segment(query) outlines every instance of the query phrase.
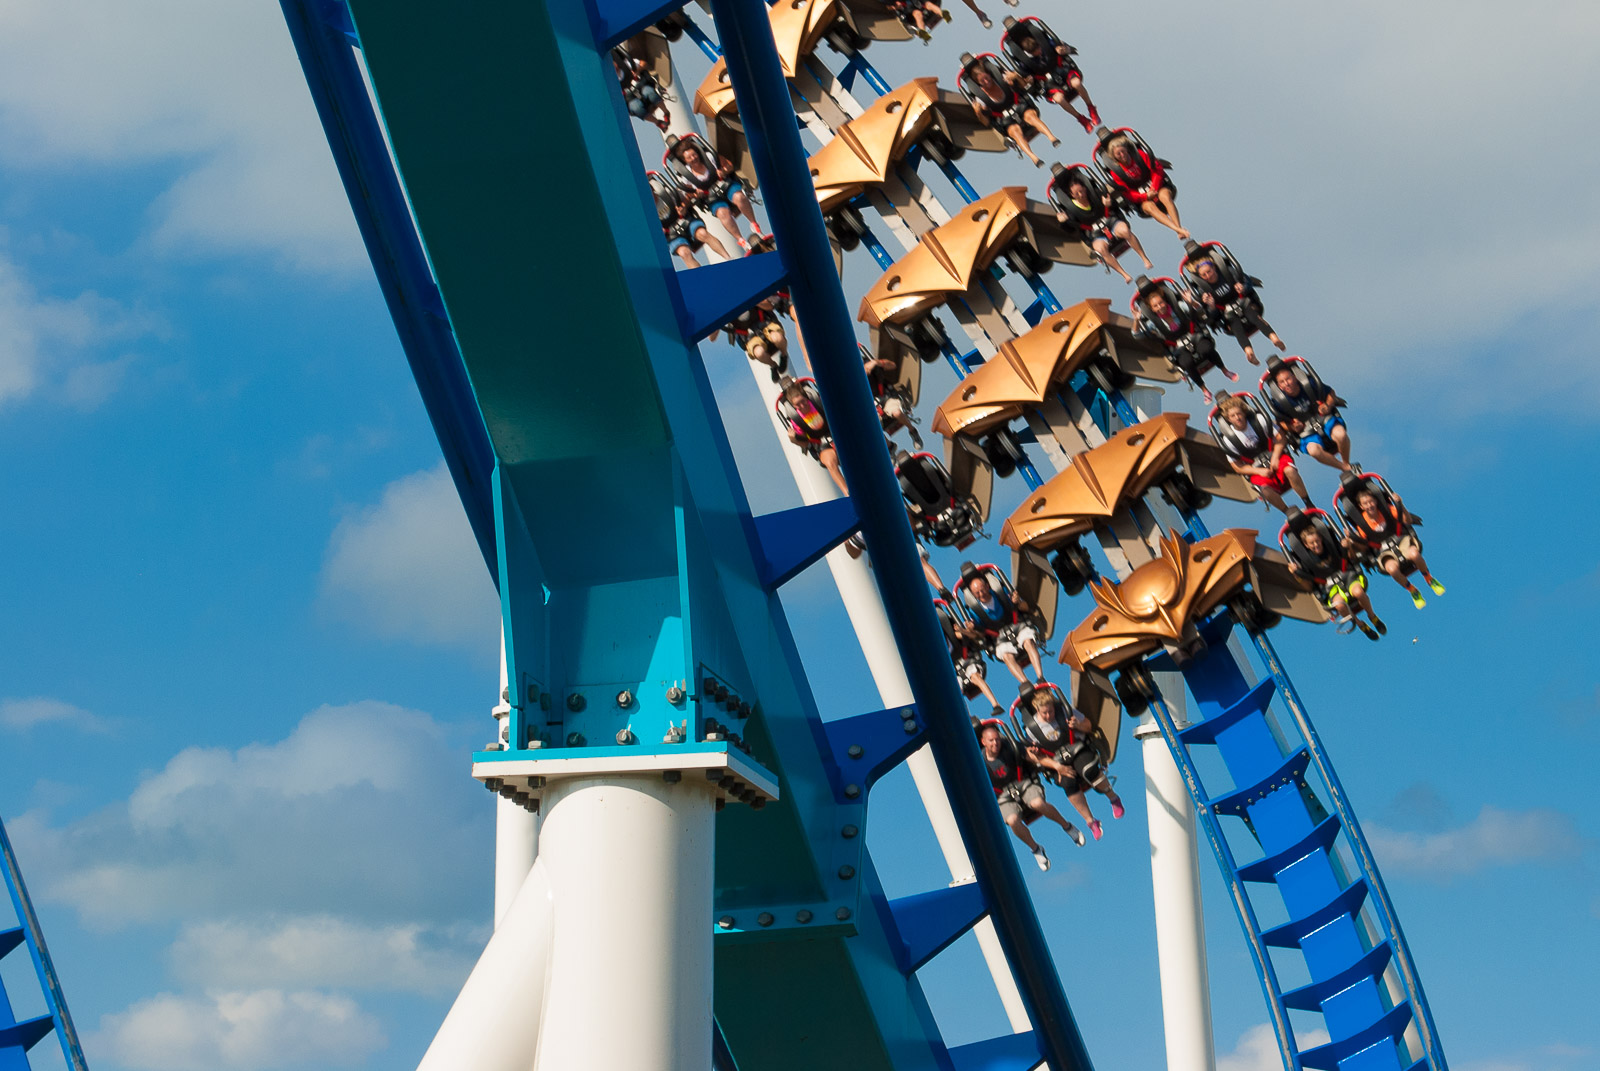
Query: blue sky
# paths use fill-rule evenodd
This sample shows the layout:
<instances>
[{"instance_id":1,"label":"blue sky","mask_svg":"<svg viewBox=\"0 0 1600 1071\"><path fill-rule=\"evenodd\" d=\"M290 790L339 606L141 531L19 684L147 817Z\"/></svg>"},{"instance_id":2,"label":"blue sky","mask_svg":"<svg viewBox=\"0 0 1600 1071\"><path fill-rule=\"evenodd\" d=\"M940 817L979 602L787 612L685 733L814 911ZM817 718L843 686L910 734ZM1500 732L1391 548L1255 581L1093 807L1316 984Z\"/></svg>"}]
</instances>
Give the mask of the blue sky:
<instances>
[{"instance_id":1,"label":"blue sky","mask_svg":"<svg viewBox=\"0 0 1600 1071\"><path fill-rule=\"evenodd\" d=\"M275 4L13 0L0 7L0 452L0 809L17 841L94 1065L103 1069L413 1067L488 930L492 828L488 797L466 777L466 752L490 737L495 678L495 605L341 196ZM1378 584L1392 636L1380 646L1289 623L1274 634L1378 850L1454 1066L1470 1071L1573 1071L1600 1065L1593 1015L1600 909L1590 757L1600 735L1600 672L1592 655L1600 566L1587 487L1600 385L1593 358L1600 213L1593 191L1600 16L1583 3L1351 5L1312 12L1250 0L1225 14L1161 0L1153 18L1041 11L1073 43L1107 120L1134 125L1177 166L1181 208L1201 237L1225 239L1258 276L1275 326L1348 397L1357 458L1388 475L1426 521L1427 554L1451 591L1419 614ZM1056 869L1032 879L1077 1011L1101 1066L1161 1067L1142 803L1088 850L1055 845ZM1208 860L1208 920L1218 1043L1229 1071L1270 1068L1259 989ZM785 595L829 715L863 710L871 687L818 575ZM870 838L891 891L918 891L939 880L933 843L901 777L879 787ZM998 1005L964 984L973 951L962 945L923 973L952 1041L997 1030ZM747 474L781 464L738 358L707 348ZM933 46L874 50L891 79L953 72L957 52L988 40L962 9ZM1062 296L1126 296L1106 276L1057 270L1049 280ZM970 168L979 188L1043 181L1012 160L978 160ZM1520 165L1547 152L1567 168L1530 192ZM1178 243L1147 224L1139 231L1164 272L1179 259ZM1131 801L1141 776L1131 747L1116 770ZM1070 160L1088 155L1087 139L1060 117ZM1240 506L1218 520L1256 527L1266 515ZM857 292L875 274L857 258L846 279ZM954 385L931 367L926 403ZM767 483L754 491L759 507L787 504ZM1331 475L1307 471L1318 498L1332 494Z\"/></svg>"}]
</instances>

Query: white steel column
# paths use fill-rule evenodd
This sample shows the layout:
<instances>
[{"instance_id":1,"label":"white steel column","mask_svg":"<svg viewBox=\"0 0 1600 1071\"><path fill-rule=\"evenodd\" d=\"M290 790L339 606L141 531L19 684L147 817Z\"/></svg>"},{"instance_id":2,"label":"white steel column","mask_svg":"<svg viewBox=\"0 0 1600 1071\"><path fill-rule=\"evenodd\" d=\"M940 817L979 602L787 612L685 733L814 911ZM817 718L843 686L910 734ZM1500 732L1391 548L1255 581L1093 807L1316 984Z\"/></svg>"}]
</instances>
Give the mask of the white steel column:
<instances>
[{"instance_id":1,"label":"white steel column","mask_svg":"<svg viewBox=\"0 0 1600 1071\"><path fill-rule=\"evenodd\" d=\"M826 560L885 708L912 704L912 693L872 570L866 558L852 559L842 546L829 553ZM952 885L974 881L974 869L965 848L931 750L925 746L909 757L907 764L949 869ZM774 407L780 390L772 383L767 367L747 360L803 502L808 505L842 496L825 469L792 445ZM973 929L1013 1031L1024 1032L1032 1028L991 919L986 917ZM796 338L789 342L794 353L802 352ZM791 373L800 372L798 361L791 357ZM944 657L943 651L930 653L932 657Z\"/></svg>"},{"instance_id":2,"label":"white steel column","mask_svg":"<svg viewBox=\"0 0 1600 1071\"><path fill-rule=\"evenodd\" d=\"M420 1064L418 1071L530 1071L538 1042L541 1020L540 1012L548 976L553 915L548 876L541 861L526 876L516 900L497 927Z\"/></svg>"},{"instance_id":3,"label":"white steel column","mask_svg":"<svg viewBox=\"0 0 1600 1071\"><path fill-rule=\"evenodd\" d=\"M552 780L544 792L539 865L549 876L554 907L554 937L550 959L550 976L560 982L546 991L535 1071L615 1068L630 1071L700 1071L711 1067L714 801L713 786L695 775L668 784L658 772Z\"/></svg>"},{"instance_id":4,"label":"white steel column","mask_svg":"<svg viewBox=\"0 0 1600 1071\"><path fill-rule=\"evenodd\" d=\"M1197 842L1196 816L1186 784L1153 716L1144 713L1134 733L1142 745L1160 981L1168 1071L1216 1071ZM1179 729L1186 726L1183 678L1177 673L1153 674Z\"/></svg>"},{"instance_id":5,"label":"white steel column","mask_svg":"<svg viewBox=\"0 0 1600 1071\"><path fill-rule=\"evenodd\" d=\"M511 800L496 796L496 831L494 897L494 919L496 927L501 924L533 866L537 844L538 816ZM500 703L493 711L496 721L498 741L505 746L510 712L504 632L502 628L500 674Z\"/></svg>"}]
</instances>

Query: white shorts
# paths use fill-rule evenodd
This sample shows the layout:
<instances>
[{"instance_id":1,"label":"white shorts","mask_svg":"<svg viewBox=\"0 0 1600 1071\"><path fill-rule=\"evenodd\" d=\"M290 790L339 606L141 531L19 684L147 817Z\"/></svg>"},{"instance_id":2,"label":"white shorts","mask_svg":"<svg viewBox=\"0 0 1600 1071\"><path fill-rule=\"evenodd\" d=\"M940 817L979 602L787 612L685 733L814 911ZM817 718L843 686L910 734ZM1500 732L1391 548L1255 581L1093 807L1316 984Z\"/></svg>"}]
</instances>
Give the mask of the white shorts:
<instances>
[{"instance_id":1,"label":"white shorts","mask_svg":"<svg viewBox=\"0 0 1600 1071\"><path fill-rule=\"evenodd\" d=\"M882 413L891 420L898 420L906 416L906 407L903 401L897 397L891 396L884 399L881 408Z\"/></svg>"},{"instance_id":2,"label":"white shorts","mask_svg":"<svg viewBox=\"0 0 1600 1071\"><path fill-rule=\"evenodd\" d=\"M963 684L971 683L976 680L986 679L986 669L982 658L964 658L955 664L959 681Z\"/></svg>"},{"instance_id":3,"label":"white shorts","mask_svg":"<svg viewBox=\"0 0 1600 1071\"><path fill-rule=\"evenodd\" d=\"M1006 655L1020 655L1022 647L1029 641L1038 644L1038 636L1036 631L1031 625L1021 625L1012 633L1002 633L995 645L995 655L1003 659Z\"/></svg>"}]
</instances>

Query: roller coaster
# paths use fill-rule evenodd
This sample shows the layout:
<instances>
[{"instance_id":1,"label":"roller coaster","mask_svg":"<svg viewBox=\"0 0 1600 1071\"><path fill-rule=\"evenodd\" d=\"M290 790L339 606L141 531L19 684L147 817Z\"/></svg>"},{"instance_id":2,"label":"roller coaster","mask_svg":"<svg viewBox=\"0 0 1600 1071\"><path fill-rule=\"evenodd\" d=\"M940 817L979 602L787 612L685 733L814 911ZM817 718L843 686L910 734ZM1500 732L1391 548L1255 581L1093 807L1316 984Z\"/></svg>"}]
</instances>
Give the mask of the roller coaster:
<instances>
[{"instance_id":1,"label":"roller coaster","mask_svg":"<svg viewBox=\"0 0 1600 1071\"><path fill-rule=\"evenodd\" d=\"M1166 801L1193 819L1215 856L1256 969L1285 1069L1446 1071L1416 966L1352 806L1267 632L1283 617L1324 624L1332 615L1286 558L1248 530L1209 531L1202 514L1212 500L1258 497L1211 424L1160 410L1148 385L1195 381L1221 362L1203 330L1149 328L1162 279L1140 280L1131 321L1102 297L1063 303L1043 277L1057 263L1081 275L1121 252L1122 232L1074 227L1054 189L1079 174L1144 218L1179 228L1168 166L1129 128L1105 128L1085 100L1095 162L1056 169L1048 202L1012 185L981 197L957 166L965 152L1032 155L1042 107L1084 98L1075 59L1032 73L1018 34L1059 42L1038 20L1008 19L1001 54L965 54L953 93L930 74L894 88L867 59L869 49L947 33L935 5L855 0L709 0L706 10L628 0L433 5L411 0L280 0L323 126L444 457L501 599L505 649L496 741L472 756L472 775L497 794L496 930L420 1066L431 1069L995 1069L1093 1067L1033 907L957 682L915 537L977 557L997 480L1017 473L1031 492L998 530L1012 567L980 566L1029 617L1040 648L1052 637L1061 594L1093 601L1058 642L1099 758L1114 763L1123 715L1187 797ZM826 561L880 692L858 715L822 719L780 595L785 584ZM750 362L804 505L753 517L705 360L745 360L708 339L755 330ZM909 765L952 874L949 886L889 899L864 841L874 783ZM1203 965L1195 978L1194 879L1157 872L1158 911L1169 1067L1211 1067ZM948 1046L916 972L969 931L976 933L1014 1032ZM915 431L924 365L944 361L957 381L930 421L947 452L890 457L885 432ZM882 272L852 317L840 280L844 258L862 250ZM661 164L639 149L659 125L669 137ZM696 51L710 69L691 98L684 76ZM1200 750L1213 749L1226 778L1200 776ZM749 254L697 262L725 239ZM1382 479L1354 473L1350 500ZM1242 277L1226 247L1201 247ZM1313 1019L1328 1040L1302 1047ZM970 620L954 592L947 613Z\"/></svg>"}]
</instances>

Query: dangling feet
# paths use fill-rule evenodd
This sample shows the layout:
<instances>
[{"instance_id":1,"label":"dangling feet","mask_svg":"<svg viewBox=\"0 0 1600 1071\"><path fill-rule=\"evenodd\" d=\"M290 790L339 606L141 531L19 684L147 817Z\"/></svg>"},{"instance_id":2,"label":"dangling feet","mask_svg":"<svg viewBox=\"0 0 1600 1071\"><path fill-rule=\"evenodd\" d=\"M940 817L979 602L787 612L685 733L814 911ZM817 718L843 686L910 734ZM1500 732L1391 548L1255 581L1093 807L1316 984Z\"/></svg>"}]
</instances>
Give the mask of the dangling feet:
<instances>
[{"instance_id":1,"label":"dangling feet","mask_svg":"<svg viewBox=\"0 0 1600 1071\"><path fill-rule=\"evenodd\" d=\"M1069 836L1077 845L1081 847L1085 845L1087 840L1083 832L1070 822L1066 825L1066 831Z\"/></svg>"},{"instance_id":2,"label":"dangling feet","mask_svg":"<svg viewBox=\"0 0 1600 1071\"><path fill-rule=\"evenodd\" d=\"M1093 117L1087 117L1079 115L1077 120L1086 133L1093 133L1097 124Z\"/></svg>"},{"instance_id":3,"label":"dangling feet","mask_svg":"<svg viewBox=\"0 0 1600 1071\"><path fill-rule=\"evenodd\" d=\"M979 16L982 26L987 30L992 29L992 22L986 15L980 14Z\"/></svg>"},{"instance_id":4,"label":"dangling feet","mask_svg":"<svg viewBox=\"0 0 1600 1071\"><path fill-rule=\"evenodd\" d=\"M1222 369L1223 373L1230 381L1237 382L1240 377L1235 373L1226 369Z\"/></svg>"},{"instance_id":5,"label":"dangling feet","mask_svg":"<svg viewBox=\"0 0 1600 1071\"><path fill-rule=\"evenodd\" d=\"M1253 348L1248 346L1243 349L1249 363L1253 365L1259 365L1260 361L1256 355Z\"/></svg>"},{"instance_id":6,"label":"dangling feet","mask_svg":"<svg viewBox=\"0 0 1600 1071\"><path fill-rule=\"evenodd\" d=\"M1407 583L1405 587L1411 597L1413 603L1416 608L1421 609L1425 607L1425 598L1417 588L1411 584Z\"/></svg>"},{"instance_id":7,"label":"dangling feet","mask_svg":"<svg viewBox=\"0 0 1600 1071\"><path fill-rule=\"evenodd\" d=\"M1369 614L1372 626L1380 636L1387 634L1388 630L1386 624L1378 617L1374 614Z\"/></svg>"},{"instance_id":8,"label":"dangling feet","mask_svg":"<svg viewBox=\"0 0 1600 1071\"><path fill-rule=\"evenodd\" d=\"M941 13L943 20L947 23L953 22L953 13L948 10L943 10Z\"/></svg>"},{"instance_id":9,"label":"dangling feet","mask_svg":"<svg viewBox=\"0 0 1600 1071\"><path fill-rule=\"evenodd\" d=\"M1114 819L1120 819L1125 815L1126 811L1121 799L1113 800L1112 807L1112 814Z\"/></svg>"},{"instance_id":10,"label":"dangling feet","mask_svg":"<svg viewBox=\"0 0 1600 1071\"><path fill-rule=\"evenodd\" d=\"M1090 832L1096 841L1101 840L1103 833L1102 825L1098 819L1090 821L1089 826Z\"/></svg>"},{"instance_id":11,"label":"dangling feet","mask_svg":"<svg viewBox=\"0 0 1600 1071\"><path fill-rule=\"evenodd\" d=\"M1430 588L1436 596L1443 596L1446 592L1445 586L1432 576L1425 573L1424 578Z\"/></svg>"},{"instance_id":12,"label":"dangling feet","mask_svg":"<svg viewBox=\"0 0 1600 1071\"><path fill-rule=\"evenodd\" d=\"M992 716L997 719L1002 718L1005 712L1000 705L997 704L992 707Z\"/></svg>"},{"instance_id":13,"label":"dangling feet","mask_svg":"<svg viewBox=\"0 0 1600 1071\"><path fill-rule=\"evenodd\" d=\"M1090 105L1088 112L1089 119L1093 126L1097 126L1101 123L1100 115L1096 107Z\"/></svg>"},{"instance_id":14,"label":"dangling feet","mask_svg":"<svg viewBox=\"0 0 1600 1071\"><path fill-rule=\"evenodd\" d=\"M926 46L931 43L931 35L925 28L917 28L915 31L916 36L921 39L922 43Z\"/></svg>"},{"instance_id":15,"label":"dangling feet","mask_svg":"<svg viewBox=\"0 0 1600 1071\"><path fill-rule=\"evenodd\" d=\"M1356 628L1357 628L1369 639L1373 641L1378 641L1380 637L1376 631L1364 621L1357 617L1352 617L1351 620Z\"/></svg>"},{"instance_id":16,"label":"dangling feet","mask_svg":"<svg viewBox=\"0 0 1600 1071\"><path fill-rule=\"evenodd\" d=\"M1268 337L1270 342L1280 351L1286 350L1286 345L1276 333L1270 333Z\"/></svg>"},{"instance_id":17,"label":"dangling feet","mask_svg":"<svg viewBox=\"0 0 1600 1071\"><path fill-rule=\"evenodd\" d=\"M1043 848L1041 847L1033 851L1033 856L1041 872L1050 870L1050 861Z\"/></svg>"}]
</instances>

